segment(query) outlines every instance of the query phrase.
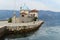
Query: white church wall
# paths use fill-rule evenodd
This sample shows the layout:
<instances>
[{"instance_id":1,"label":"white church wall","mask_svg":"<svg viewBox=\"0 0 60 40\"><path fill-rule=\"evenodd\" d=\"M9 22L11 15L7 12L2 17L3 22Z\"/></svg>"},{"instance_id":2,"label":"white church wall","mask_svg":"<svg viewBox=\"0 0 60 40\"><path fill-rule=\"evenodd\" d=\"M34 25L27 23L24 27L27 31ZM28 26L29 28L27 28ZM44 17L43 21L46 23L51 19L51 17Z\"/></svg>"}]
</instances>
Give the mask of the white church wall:
<instances>
[{"instance_id":1,"label":"white church wall","mask_svg":"<svg viewBox=\"0 0 60 40\"><path fill-rule=\"evenodd\" d=\"M20 10L20 13L24 13L23 12L27 14L30 12L27 10Z\"/></svg>"},{"instance_id":2,"label":"white church wall","mask_svg":"<svg viewBox=\"0 0 60 40\"><path fill-rule=\"evenodd\" d=\"M38 18L38 13L36 12L33 12L29 13L33 15L34 13L36 18L37 16Z\"/></svg>"}]
</instances>

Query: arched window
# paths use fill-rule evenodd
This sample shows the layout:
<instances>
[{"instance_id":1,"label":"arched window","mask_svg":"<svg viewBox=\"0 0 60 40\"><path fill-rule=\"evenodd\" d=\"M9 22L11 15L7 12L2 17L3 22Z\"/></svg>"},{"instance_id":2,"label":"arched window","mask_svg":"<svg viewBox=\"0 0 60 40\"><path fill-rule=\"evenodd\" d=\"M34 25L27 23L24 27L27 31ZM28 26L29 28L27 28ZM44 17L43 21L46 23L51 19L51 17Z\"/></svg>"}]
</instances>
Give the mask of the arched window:
<instances>
[{"instance_id":1,"label":"arched window","mask_svg":"<svg viewBox=\"0 0 60 40\"><path fill-rule=\"evenodd\" d=\"M24 17L24 15L21 16Z\"/></svg>"}]
</instances>

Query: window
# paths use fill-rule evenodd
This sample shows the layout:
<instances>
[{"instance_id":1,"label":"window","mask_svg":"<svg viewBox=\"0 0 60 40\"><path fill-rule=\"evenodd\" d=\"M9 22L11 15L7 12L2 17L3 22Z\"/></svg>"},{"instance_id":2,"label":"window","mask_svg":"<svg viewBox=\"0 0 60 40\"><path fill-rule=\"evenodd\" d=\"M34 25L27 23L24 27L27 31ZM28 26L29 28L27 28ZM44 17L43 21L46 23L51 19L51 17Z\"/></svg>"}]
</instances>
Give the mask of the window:
<instances>
[{"instance_id":1,"label":"window","mask_svg":"<svg viewBox=\"0 0 60 40\"><path fill-rule=\"evenodd\" d=\"M32 15L35 16L35 14Z\"/></svg>"},{"instance_id":2,"label":"window","mask_svg":"<svg viewBox=\"0 0 60 40\"><path fill-rule=\"evenodd\" d=\"M24 15L21 16L24 17Z\"/></svg>"}]
</instances>

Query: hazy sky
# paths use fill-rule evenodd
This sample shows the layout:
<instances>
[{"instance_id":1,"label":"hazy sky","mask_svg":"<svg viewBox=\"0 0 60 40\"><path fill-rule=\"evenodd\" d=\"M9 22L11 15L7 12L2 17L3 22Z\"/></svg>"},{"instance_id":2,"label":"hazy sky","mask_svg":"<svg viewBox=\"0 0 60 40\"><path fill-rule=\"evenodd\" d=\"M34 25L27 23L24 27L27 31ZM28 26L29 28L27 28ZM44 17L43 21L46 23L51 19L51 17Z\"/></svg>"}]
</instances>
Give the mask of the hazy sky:
<instances>
[{"instance_id":1,"label":"hazy sky","mask_svg":"<svg viewBox=\"0 0 60 40\"><path fill-rule=\"evenodd\" d=\"M25 4L24 3L31 9L32 9L45 10L58 11L60 11L60 0L0 0L0 10L19 10L21 5Z\"/></svg>"}]
</instances>

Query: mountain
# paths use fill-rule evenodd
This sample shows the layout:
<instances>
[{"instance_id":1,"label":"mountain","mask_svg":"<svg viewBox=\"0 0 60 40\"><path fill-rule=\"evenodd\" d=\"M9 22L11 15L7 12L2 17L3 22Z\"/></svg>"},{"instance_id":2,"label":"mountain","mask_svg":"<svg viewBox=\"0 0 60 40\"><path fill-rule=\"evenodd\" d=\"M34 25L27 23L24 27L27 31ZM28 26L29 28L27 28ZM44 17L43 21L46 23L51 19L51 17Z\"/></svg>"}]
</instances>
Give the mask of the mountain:
<instances>
[{"instance_id":1,"label":"mountain","mask_svg":"<svg viewBox=\"0 0 60 40\"><path fill-rule=\"evenodd\" d=\"M47 21L50 20L48 21L53 20L60 20L60 12L58 12L46 11L41 10L38 12L39 18L40 19L41 19L45 21ZM0 19L4 19L9 18L13 16L14 10L0 10ZM19 11L15 11L17 16L19 16Z\"/></svg>"},{"instance_id":2,"label":"mountain","mask_svg":"<svg viewBox=\"0 0 60 40\"><path fill-rule=\"evenodd\" d=\"M38 14L39 18L38 16L39 19L44 21L45 24L49 26L54 25L54 26L59 25L60 25L60 12L47 11L41 10L38 12ZM0 20L5 20L13 16L13 13L16 12L17 18L20 14L19 15L19 11L13 10L0 10ZM44 24L44 26L45 26L45 25Z\"/></svg>"},{"instance_id":3,"label":"mountain","mask_svg":"<svg viewBox=\"0 0 60 40\"><path fill-rule=\"evenodd\" d=\"M0 20L4 20L13 16L13 13L16 12L17 17L19 15L19 11L9 10L0 10Z\"/></svg>"},{"instance_id":4,"label":"mountain","mask_svg":"<svg viewBox=\"0 0 60 40\"><path fill-rule=\"evenodd\" d=\"M47 26L51 26L51 25L55 26L60 25L60 12L46 11L40 10L39 13L39 19L44 20L44 22L45 22Z\"/></svg>"},{"instance_id":5,"label":"mountain","mask_svg":"<svg viewBox=\"0 0 60 40\"><path fill-rule=\"evenodd\" d=\"M44 20L46 21L50 20L48 21L53 20L60 20L60 12L58 12L46 11L41 10L40 12L39 10L39 18Z\"/></svg>"}]
</instances>

